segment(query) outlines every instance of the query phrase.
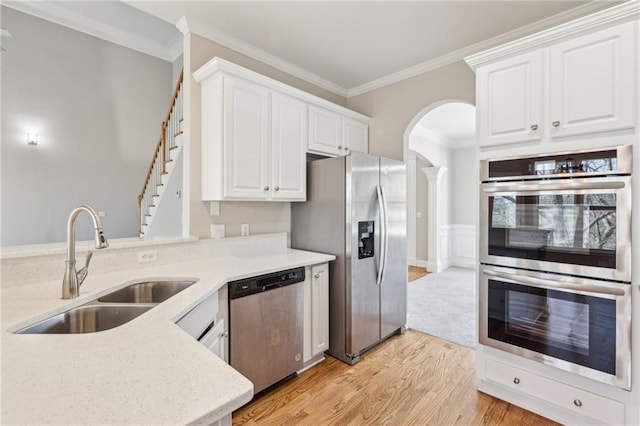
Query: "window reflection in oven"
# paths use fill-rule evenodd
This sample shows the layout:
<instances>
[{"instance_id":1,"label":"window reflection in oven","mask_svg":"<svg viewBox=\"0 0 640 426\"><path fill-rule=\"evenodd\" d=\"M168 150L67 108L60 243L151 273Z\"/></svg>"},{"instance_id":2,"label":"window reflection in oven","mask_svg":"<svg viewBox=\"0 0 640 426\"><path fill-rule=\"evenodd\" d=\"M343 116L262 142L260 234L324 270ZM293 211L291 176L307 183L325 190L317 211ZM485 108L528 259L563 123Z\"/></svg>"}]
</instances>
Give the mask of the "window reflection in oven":
<instances>
[{"instance_id":1,"label":"window reflection in oven","mask_svg":"<svg viewBox=\"0 0 640 426\"><path fill-rule=\"evenodd\" d=\"M506 333L512 335L530 339L545 345L576 352L585 355L589 355L589 306L572 301L553 299L538 295L511 291L507 293L506 307L507 315Z\"/></svg>"},{"instance_id":2,"label":"window reflection in oven","mask_svg":"<svg viewBox=\"0 0 640 426\"><path fill-rule=\"evenodd\" d=\"M591 296L499 281L489 279L488 284L488 313L487 334L489 338L555 358L610 374L616 375L616 300L611 298Z\"/></svg>"},{"instance_id":3,"label":"window reflection in oven","mask_svg":"<svg viewBox=\"0 0 640 426\"><path fill-rule=\"evenodd\" d=\"M522 195L510 194L489 197L489 242L488 253L492 255L612 268L616 269L616 193L565 194Z\"/></svg>"}]
</instances>

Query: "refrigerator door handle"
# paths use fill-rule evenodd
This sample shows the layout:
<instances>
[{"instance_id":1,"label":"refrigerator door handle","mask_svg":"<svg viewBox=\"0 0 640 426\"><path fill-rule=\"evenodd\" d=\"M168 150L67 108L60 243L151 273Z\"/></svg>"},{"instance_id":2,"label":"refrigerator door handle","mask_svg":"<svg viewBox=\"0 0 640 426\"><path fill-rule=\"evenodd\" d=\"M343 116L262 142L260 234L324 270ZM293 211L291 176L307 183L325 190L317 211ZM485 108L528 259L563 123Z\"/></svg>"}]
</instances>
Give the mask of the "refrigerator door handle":
<instances>
[{"instance_id":1,"label":"refrigerator door handle","mask_svg":"<svg viewBox=\"0 0 640 426\"><path fill-rule=\"evenodd\" d=\"M380 254L378 273L377 281L377 285L381 285L384 278L385 267L386 263L387 245L387 225L386 202L383 187L379 184L376 188L377 192L379 209L380 213L381 231Z\"/></svg>"}]
</instances>

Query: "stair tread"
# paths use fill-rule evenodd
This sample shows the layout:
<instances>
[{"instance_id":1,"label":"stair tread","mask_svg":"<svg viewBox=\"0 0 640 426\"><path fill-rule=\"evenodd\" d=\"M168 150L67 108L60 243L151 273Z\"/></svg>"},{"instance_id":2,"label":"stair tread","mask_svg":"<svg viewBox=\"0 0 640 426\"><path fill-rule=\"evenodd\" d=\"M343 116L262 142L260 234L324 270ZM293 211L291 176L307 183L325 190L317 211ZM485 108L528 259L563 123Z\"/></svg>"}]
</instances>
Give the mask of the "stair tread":
<instances>
[{"instance_id":1,"label":"stair tread","mask_svg":"<svg viewBox=\"0 0 640 426\"><path fill-rule=\"evenodd\" d=\"M179 131L179 132L174 134L174 136L173 134L174 138L184 133L182 132L184 131Z\"/></svg>"},{"instance_id":2,"label":"stair tread","mask_svg":"<svg viewBox=\"0 0 640 426\"><path fill-rule=\"evenodd\" d=\"M168 149L171 150L177 149L180 147L178 146L173 146Z\"/></svg>"}]
</instances>

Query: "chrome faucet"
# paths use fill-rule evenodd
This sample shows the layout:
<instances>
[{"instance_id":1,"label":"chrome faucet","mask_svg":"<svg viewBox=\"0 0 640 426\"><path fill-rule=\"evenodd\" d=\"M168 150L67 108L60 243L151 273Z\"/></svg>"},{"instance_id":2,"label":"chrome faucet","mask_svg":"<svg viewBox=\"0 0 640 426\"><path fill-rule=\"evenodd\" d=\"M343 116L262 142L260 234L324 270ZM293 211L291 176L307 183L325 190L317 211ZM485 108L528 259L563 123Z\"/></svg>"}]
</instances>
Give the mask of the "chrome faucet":
<instances>
[{"instance_id":1,"label":"chrome faucet","mask_svg":"<svg viewBox=\"0 0 640 426\"><path fill-rule=\"evenodd\" d=\"M79 297L79 288L85 279L88 273L88 268L93 252L89 250L85 262L85 266L76 272L75 245L75 222L79 214L83 211L87 212L91 217L94 223L96 248L100 249L109 247L103 231L101 222L95 210L91 207L87 205L83 205L74 209L69 216L67 227L67 253L66 268L62 284L62 299L69 299Z\"/></svg>"}]
</instances>

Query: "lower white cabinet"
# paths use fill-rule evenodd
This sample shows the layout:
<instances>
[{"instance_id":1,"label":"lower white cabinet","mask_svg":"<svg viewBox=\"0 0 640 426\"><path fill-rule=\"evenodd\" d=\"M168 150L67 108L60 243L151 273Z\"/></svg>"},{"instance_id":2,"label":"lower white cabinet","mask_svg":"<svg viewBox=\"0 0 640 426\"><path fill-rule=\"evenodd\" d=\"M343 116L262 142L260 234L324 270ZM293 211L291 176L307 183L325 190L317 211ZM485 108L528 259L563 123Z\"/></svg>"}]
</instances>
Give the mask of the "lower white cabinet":
<instances>
[{"instance_id":1,"label":"lower white cabinet","mask_svg":"<svg viewBox=\"0 0 640 426\"><path fill-rule=\"evenodd\" d=\"M559 382L503 362L488 357L486 361L486 376L487 380L549 403L556 405L560 408L606 424L624 424L625 415L624 405L620 402Z\"/></svg>"},{"instance_id":2,"label":"lower white cabinet","mask_svg":"<svg viewBox=\"0 0 640 426\"><path fill-rule=\"evenodd\" d=\"M305 274L304 291L304 337L303 360L305 363L328 349L329 335L329 272L328 263L323 263L306 268Z\"/></svg>"}]
</instances>

